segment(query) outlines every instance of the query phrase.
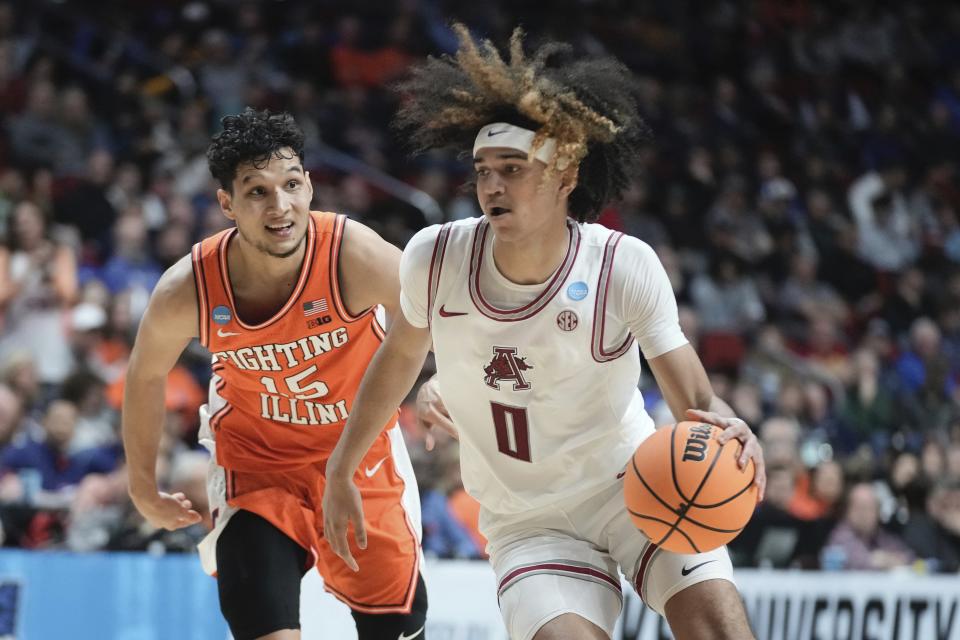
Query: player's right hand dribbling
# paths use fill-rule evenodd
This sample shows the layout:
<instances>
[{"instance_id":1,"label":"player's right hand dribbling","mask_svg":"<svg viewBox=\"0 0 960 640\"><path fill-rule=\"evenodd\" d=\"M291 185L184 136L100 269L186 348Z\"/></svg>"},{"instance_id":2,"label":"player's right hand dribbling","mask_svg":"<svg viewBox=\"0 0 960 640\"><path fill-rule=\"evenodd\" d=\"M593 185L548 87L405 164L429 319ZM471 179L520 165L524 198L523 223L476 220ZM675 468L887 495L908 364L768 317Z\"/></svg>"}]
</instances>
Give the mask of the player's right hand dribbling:
<instances>
[{"instance_id":1,"label":"player's right hand dribbling","mask_svg":"<svg viewBox=\"0 0 960 640\"><path fill-rule=\"evenodd\" d=\"M361 549L366 549L367 543L360 491L351 479L340 480L333 475L327 475L322 504L324 527L324 537L331 548L354 572L359 571L359 567L351 552L348 540L348 525L353 524L357 545Z\"/></svg>"},{"instance_id":2,"label":"player's right hand dribbling","mask_svg":"<svg viewBox=\"0 0 960 640\"><path fill-rule=\"evenodd\" d=\"M170 494L163 492L156 492L151 496L131 496L134 504L138 510L151 525L171 531L198 523L202 520L199 513L192 508L192 504L183 493Z\"/></svg>"}]
</instances>

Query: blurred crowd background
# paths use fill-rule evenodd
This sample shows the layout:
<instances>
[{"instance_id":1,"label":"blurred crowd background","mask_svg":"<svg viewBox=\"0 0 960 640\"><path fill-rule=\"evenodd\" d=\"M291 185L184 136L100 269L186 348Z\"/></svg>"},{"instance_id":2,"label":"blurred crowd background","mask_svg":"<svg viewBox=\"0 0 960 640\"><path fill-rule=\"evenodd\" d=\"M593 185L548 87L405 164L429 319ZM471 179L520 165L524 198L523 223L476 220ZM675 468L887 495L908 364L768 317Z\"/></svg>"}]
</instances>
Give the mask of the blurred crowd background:
<instances>
[{"instance_id":1,"label":"blurred crowd background","mask_svg":"<svg viewBox=\"0 0 960 640\"><path fill-rule=\"evenodd\" d=\"M160 274L201 238L225 227L203 153L222 116L250 107L291 111L307 134L307 166L316 185L316 208L348 213L400 246L437 216L393 197L368 177L380 170L434 198L445 220L478 215L465 164L452 155L432 154L412 159L387 126L399 100L389 84L422 56L454 51L451 19L503 44L519 23L533 38L567 40L583 52L615 54L635 71L641 84L642 110L656 137L642 153L645 167L621 202L605 211L600 222L639 237L656 248L679 298L683 330L702 356L717 391L757 430L766 449L768 497L732 549L737 565L957 572L960 561L960 5L944 2L772 0L696 2L603 0L472 2L450 0L61 2L0 2L0 469L0 526L5 547L191 551L210 521L174 533L150 529L128 501L118 419L126 363L141 314ZM482 557L483 540L476 530L477 505L462 490L453 440L428 453L411 410L403 422L421 486L426 553L443 557ZM210 356L195 344L184 355L168 384L160 477L168 491L183 491L203 509L206 454L196 445L197 411L205 396ZM650 377L641 381L649 409L659 424L673 422ZM365 171L342 171L344 156Z\"/></svg>"}]
</instances>

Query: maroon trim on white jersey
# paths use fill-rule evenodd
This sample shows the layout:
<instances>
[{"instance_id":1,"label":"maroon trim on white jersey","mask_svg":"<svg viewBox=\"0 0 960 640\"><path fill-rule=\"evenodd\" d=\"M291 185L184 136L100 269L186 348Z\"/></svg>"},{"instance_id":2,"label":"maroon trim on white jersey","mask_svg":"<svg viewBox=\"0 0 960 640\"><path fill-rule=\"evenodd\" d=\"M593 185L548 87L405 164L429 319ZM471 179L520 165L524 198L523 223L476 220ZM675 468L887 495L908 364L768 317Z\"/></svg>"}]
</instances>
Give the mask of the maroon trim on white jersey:
<instances>
[{"instance_id":1,"label":"maroon trim on white jersey","mask_svg":"<svg viewBox=\"0 0 960 640\"><path fill-rule=\"evenodd\" d=\"M604 347L605 317L609 287L616 248L624 234L617 232L612 232L608 238L604 252L598 284L597 296L595 300L594 320L592 330L592 356L596 362L602 363L614 360L626 353L632 346L634 338L629 334L623 343L612 351L606 351Z\"/></svg>"},{"instance_id":2,"label":"maroon trim on white jersey","mask_svg":"<svg viewBox=\"0 0 960 640\"><path fill-rule=\"evenodd\" d=\"M634 587L636 592L640 597L642 601L647 602L645 591L648 569L654 555L661 549L655 544L650 541L638 559L638 565L634 580Z\"/></svg>"},{"instance_id":3,"label":"maroon trim on white jersey","mask_svg":"<svg viewBox=\"0 0 960 640\"><path fill-rule=\"evenodd\" d=\"M451 229L453 223L445 223L441 228L435 241L429 269L428 280L427 303L427 312L428 326L432 326L432 316L438 290L445 252Z\"/></svg>"},{"instance_id":4,"label":"maroon trim on white jersey","mask_svg":"<svg viewBox=\"0 0 960 640\"><path fill-rule=\"evenodd\" d=\"M510 322L528 319L543 309L558 293L572 270L579 251L581 238L579 226L568 219L569 236L567 251L561 264L545 289L530 303L515 309L501 309L490 304L483 296L480 285L480 277L487 238L489 231L489 225L484 219L476 227L473 238L469 278L469 289L471 298L476 308L485 316L496 321Z\"/></svg>"},{"instance_id":5,"label":"maroon trim on white jersey","mask_svg":"<svg viewBox=\"0 0 960 640\"><path fill-rule=\"evenodd\" d=\"M498 597L502 597L503 593L523 578L533 575L550 574L590 581L609 587L619 595L623 595L620 580L600 569L584 563L565 560L557 560L548 562L536 563L516 568L508 572L500 582L498 589Z\"/></svg>"}]
</instances>

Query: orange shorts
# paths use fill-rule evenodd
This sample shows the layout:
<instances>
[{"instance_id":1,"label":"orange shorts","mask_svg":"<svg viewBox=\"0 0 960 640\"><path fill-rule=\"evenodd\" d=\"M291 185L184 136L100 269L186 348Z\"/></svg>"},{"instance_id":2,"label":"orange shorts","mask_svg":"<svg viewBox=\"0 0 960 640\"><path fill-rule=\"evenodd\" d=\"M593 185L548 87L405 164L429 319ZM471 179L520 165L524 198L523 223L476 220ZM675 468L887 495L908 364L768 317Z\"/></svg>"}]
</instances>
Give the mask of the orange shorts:
<instances>
[{"instance_id":1,"label":"orange shorts","mask_svg":"<svg viewBox=\"0 0 960 640\"><path fill-rule=\"evenodd\" d=\"M232 507L253 512L265 518L308 551L323 579L326 589L354 610L369 613L408 613L411 608L419 572L419 498L409 459L398 426L382 432L353 476L362 497L368 544L366 550L359 550L351 531L350 548L360 568L355 573L334 553L323 537L323 519L321 504L325 483L325 460L286 473L255 473L225 470L227 503Z\"/></svg>"}]
</instances>

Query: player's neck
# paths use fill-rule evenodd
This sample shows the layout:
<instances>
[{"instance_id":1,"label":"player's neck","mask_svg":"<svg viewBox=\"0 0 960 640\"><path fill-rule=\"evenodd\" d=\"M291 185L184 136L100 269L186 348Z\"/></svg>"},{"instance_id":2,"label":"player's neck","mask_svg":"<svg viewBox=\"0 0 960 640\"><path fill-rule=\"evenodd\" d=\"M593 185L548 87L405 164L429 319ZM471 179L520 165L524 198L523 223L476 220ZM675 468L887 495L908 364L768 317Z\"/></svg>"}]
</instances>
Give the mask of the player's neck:
<instances>
[{"instance_id":1,"label":"player's neck","mask_svg":"<svg viewBox=\"0 0 960 640\"><path fill-rule=\"evenodd\" d=\"M251 245L238 234L228 248L228 262L231 278L234 288L242 285L244 289L263 286L273 291L283 283L295 283L299 277L305 253L306 241L302 241L296 252L287 257L274 257Z\"/></svg>"},{"instance_id":2,"label":"player's neck","mask_svg":"<svg viewBox=\"0 0 960 640\"><path fill-rule=\"evenodd\" d=\"M493 256L496 267L503 276L515 284L540 284L546 282L559 267L567 253L569 245L569 231L565 220L563 225L554 224L521 239L510 241L493 237Z\"/></svg>"}]
</instances>

